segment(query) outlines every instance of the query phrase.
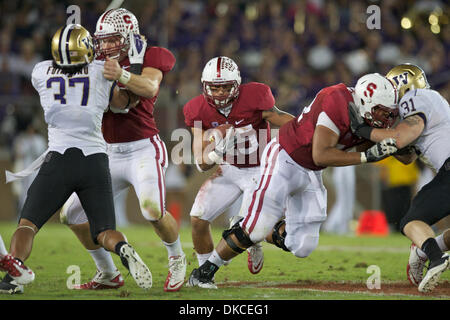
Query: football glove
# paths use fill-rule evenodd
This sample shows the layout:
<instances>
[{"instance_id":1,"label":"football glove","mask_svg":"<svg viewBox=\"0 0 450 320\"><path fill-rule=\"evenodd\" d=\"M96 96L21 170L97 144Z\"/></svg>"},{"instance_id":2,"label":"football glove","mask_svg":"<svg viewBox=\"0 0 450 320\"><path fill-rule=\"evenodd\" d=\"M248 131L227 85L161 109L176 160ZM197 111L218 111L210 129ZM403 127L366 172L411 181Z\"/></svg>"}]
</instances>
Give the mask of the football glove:
<instances>
[{"instance_id":1,"label":"football glove","mask_svg":"<svg viewBox=\"0 0 450 320\"><path fill-rule=\"evenodd\" d=\"M215 149L208 154L208 156L213 162L217 163L221 163L226 153L232 152L235 147L237 141L233 127L226 130L225 137L222 138L219 133L214 133L214 139L216 142Z\"/></svg>"},{"instance_id":2,"label":"football glove","mask_svg":"<svg viewBox=\"0 0 450 320\"><path fill-rule=\"evenodd\" d=\"M366 152L361 152L361 163L367 163L379 161L387 157L396 153L398 149L396 145L396 140L393 138L387 138L377 143L370 148L365 151Z\"/></svg>"},{"instance_id":3,"label":"football glove","mask_svg":"<svg viewBox=\"0 0 450 320\"><path fill-rule=\"evenodd\" d=\"M368 125L360 114L357 107L354 103L355 102L349 102L348 105L349 116L350 122L350 128L353 134L357 135L359 137L364 138L368 140L370 140L370 135L373 129L373 128Z\"/></svg>"},{"instance_id":4,"label":"football glove","mask_svg":"<svg viewBox=\"0 0 450 320\"><path fill-rule=\"evenodd\" d=\"M128 51L128 56L130 64L130 72L136 74L140 75L142 71L142 67L145 54L147 45L146 39L139 34L137 34L130 32L129 35L130 43L130 47Z\"/></svg>"}]
</instances>

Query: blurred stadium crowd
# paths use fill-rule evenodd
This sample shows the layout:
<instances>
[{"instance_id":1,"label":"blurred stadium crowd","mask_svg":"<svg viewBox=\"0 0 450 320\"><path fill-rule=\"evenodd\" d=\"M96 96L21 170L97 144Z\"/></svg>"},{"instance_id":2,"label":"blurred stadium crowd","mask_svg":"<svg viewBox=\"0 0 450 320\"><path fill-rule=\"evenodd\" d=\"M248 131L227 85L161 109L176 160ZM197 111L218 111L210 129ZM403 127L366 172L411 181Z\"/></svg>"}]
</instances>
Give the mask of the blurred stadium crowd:
<instances>
[{"instance_id":1,"label":"blurred stadium crowd","mask_svg":"<svg viewBox=\"0 0 450 320\"><path fill-rule=\"evenodd\" d=\"M431 0L405 1L385 0L381 1L273 0L203 0L126 0L122 6L133 12L138 18L141 33L147 37L149 44L166 47L174 53L177 59L175 69L167 74L163 81L155 111L161 136L170 147L170 133L176 128L185 126L181 110L184 103L201 92L200 78L204 63L216 55L229 56L239 64L244 82L253 81L263 82L271 86L279 108L298 115L322 87L342 82L352 87L360 75L370 72L386 73L393 65L406 62L415 63L424 69L433 88L450 101L450 19L448 2ZM50 41L55 31L67 22L66 7L75 4L81 8L81 22L93 35L97 19L109 4L109 0L83 0L75 1L43 0L39 1L23 0L14 1L0 0L0 154L14 158L13 145L19 134L31 126L45 137L46 129L37 95L30 82L31 71L37 62L51 58ZM366 11L369 5L378 5L381 10L381 29L369 30L365 24L369 15Z\"/></svg>"}]
</instances>

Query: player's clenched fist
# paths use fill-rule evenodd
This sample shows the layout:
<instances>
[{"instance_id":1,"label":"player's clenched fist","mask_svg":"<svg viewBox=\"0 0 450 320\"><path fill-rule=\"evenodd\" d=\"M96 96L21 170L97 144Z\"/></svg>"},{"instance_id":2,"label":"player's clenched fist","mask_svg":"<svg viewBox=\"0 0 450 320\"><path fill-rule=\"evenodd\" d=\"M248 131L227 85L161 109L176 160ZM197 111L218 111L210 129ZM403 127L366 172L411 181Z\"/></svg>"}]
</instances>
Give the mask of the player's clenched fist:
<instances>
[{"instance_id":1,"label":"player's clenched fist","mask_svg":"<svg viewBox=\"0 0 450 320\"><path fill-rule=\"evenodd\" d=\"M111 81L118 80L122 74L122 69L119 64L117 60L113 59L114 60L109 60L107 59L104 64L104 67L103 74L106 79Z\"/></svg>"}]
</instances>

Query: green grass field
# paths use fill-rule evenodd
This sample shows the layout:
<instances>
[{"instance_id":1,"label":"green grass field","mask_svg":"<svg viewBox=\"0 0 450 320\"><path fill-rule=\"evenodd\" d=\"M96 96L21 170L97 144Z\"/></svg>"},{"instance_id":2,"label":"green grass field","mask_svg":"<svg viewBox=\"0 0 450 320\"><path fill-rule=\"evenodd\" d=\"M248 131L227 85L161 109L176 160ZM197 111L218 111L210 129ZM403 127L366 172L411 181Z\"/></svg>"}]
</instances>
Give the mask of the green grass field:
<instances>
[{"instance_id":1,"label":"green grass field","mask_svg":"<svg viewBox=\"0 0 450 320\"><path fill-rule=\"evenodd\" d=\"M125 278L125 285L117 290L95 291L75 291L67 289L67 282L74 273L67 273L71 266L78 266L81 273L81 282L89 280L95 273L95 266L89 255L68 228L59 224L47 224L36 236L31 256L26 263L36 272L36 280L25 288L25 293L14 295L0 294L0 300L34 300L38 299L53 300L318 300L398 300L435 299L446 300L450 299L450 270L443 274L441 279L443 283L431 294L421 294L407 282L405 274L406 263L409 253L409 240L398 234L383 238L371 237L337 236L322 233L318 247L308 258L300 259L264 242L265 262L263 270L257 275L251 275L247 268L247 253L242 254L234 259L230 265L221 268L216 275L217 290L183 287L179 292L167 293L162 290L167 273L167 252L149 225L133 226L122 230L152 271L153 277L153 287L147 291L140 289L122 265L118 257L113 254L113 259ZM192 246L189 226L181 228L181 238L188 262L187 277L198 264ZM366 282L373 272L368 272L368 266L379 266L381 289L368 290ZM1 222L0 233L8 246L12 234L15 228L14 224ZM221 230L213 229L215 242L220 238Z\"/></svg>"}]
</instances>

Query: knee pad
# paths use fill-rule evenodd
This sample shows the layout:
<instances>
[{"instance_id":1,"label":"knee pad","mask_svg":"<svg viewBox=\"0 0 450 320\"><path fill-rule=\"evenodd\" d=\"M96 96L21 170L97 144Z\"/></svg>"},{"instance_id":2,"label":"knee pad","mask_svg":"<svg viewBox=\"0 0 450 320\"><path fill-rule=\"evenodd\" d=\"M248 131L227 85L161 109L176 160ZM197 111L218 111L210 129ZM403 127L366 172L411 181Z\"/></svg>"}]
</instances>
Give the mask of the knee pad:
<instances>
[{"instance_id":1,"label":"knee pad","mask_svg":"<svg viewBox=\"0 0 450 320\"><path fill-rule=\"evenodd\" d=\"M250 239L249 237L240 226L240 221L245 218L240 217L242 218L237 222L229 229L225 230L222 234L223 239L225 240L232 250L238 253L241 253L254 244ZM233 233L239 242L238 246L234 241L231 237ZM242 248L239 245L245 246L245 248Z\"/></svg>"},{"instance_id":2,"label":"knee pad","mask_svg":"<svg viewBox=\"0 0 450 320\"><path fill-rule=\"evenodd\" d=\"M272 239L274 243L274 245L284 250L285 251L290 252L290 251L285 245L285 240L287 233L285 229L281 235L280 233L280 229L284 224L285 226L285 220L280 220L280 221L276 223L273 229L272 235Z\"/></svg>"}]
</instances>

